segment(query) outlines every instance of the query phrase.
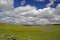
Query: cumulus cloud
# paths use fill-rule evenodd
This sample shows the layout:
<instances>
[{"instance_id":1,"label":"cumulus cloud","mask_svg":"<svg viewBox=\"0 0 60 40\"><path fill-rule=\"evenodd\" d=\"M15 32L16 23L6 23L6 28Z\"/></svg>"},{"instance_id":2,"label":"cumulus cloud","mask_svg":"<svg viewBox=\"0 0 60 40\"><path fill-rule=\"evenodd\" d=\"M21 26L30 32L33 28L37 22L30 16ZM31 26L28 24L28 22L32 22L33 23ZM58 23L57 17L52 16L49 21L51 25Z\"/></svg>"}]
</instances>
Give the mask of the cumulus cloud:
<instances>
[{"instance_id":1,"label":"cumulus cloud","mask_svg":"<svg viewBox=\"0 0 60 40\"><path fill-rule=\"evenodd\" d=\"M58 15L60 15L60 4L58 4L56 8L55 13Z\"/></svg>"},{"instance_id":2,"label":"cumulus cloud","mask_svg":"<svg viewBox=\"0 0 60 40\"><path fill-rule=\"evenodd\" d=\"M13 3L15 2L12 0L0 0L0 10L6 11L11 10L14 8Z\"/></svg>"},{"instance_id":3,"label":"cumulus cloud","mask_svg":"<svg viewBox=\"0 0 60 40\"><path fill-rule=\"evenodd\" d=\"M0 19L8 23L15 23L15 24L18 23L18 24L25 24L25 25L44 25L44 24L49 24L53 22L53 20L55 20L58 17L54 14L55 9L53 8L48 7L48 8L40 9L37 10L37 8L33 6L28 5L24 7L19 7L14 9L13 11L10 12L10 13L9 12L3 13L2 16L3 18ZM4 17L3 16L4 16Z\"/></svg>"},{"instance_id":4,"label":"cumulus cloud","mask_svg":"<svg viewBox=\"0 0 60 40\"><path fill-rule=\"evenodd\" d=\"M58 4L56 8L46 7L48 8L38 9L37 11L37 8L33 6L30 6L30 5L18 7L10 11L6 11L0 12L0 22L12 23L17 24L31 25L39 25L52 24L60 24L60 4Z\"/></svg>"}]
</instances>

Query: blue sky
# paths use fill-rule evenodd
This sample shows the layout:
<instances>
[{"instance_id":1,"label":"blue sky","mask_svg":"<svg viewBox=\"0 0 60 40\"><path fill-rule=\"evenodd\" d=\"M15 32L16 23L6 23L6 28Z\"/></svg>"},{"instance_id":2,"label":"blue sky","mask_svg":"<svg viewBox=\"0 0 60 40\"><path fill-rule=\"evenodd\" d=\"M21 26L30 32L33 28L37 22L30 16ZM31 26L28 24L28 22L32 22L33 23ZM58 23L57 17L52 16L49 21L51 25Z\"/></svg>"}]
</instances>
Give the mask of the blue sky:
<instances>
[{"instance_id":1,"label":"blue sky","mask_svg":"<svg viewBox=\"0 0 60 40\"><path fill-rule=\"evenodd\" d=\"M29 4L30 5L37 7L39 9L46 7L44 6L46 5L51 2L48 0L43 1L43 2L31 0L24 0L26 1L23 6L25 6ZM14 0L15 4L14 2L14 6L15 8L21 6L21 1L23 0ZM55 8L58 3L59 5L60 1L60 0L56 1L54 1L54 4L50 6L53 8Z\"/></svg>"}]
</instances>

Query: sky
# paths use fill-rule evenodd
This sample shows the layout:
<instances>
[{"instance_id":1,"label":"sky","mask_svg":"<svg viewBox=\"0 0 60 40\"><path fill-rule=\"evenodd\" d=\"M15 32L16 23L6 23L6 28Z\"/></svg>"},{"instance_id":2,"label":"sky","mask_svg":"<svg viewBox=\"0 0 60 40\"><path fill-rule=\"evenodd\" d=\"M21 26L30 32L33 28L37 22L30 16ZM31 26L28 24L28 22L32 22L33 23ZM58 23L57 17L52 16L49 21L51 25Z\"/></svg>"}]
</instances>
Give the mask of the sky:
<instances>
[{"instance_id":1,"label":"sky","mask_svg":"<svg viewBox=\"0 0 60 40\"><path fill-rule=\"evenodd\" d=\"M0 0L0 22L3 23L7 23L18 24L31 25L39 25L52 24L60 24L60 0Z\"/></svg>"},{"instance_id":2,"label":"sky","mask_svg":"<svg viewBox=\"0 0 60 40\"><path fill-rule=\"evenodd\" d=\"M45 7L46 7L47 4L51 2L48 0L41 1L33 0L14 0L15 4L14 5L15 8L21 6L25 6L29 4L30 5L37 7L39 9L40 8L41 9ZM60 0L58 0L54 1L54 3L50 6L53 8L55 8L60 2Z\"/></svg>"}]
</instances>

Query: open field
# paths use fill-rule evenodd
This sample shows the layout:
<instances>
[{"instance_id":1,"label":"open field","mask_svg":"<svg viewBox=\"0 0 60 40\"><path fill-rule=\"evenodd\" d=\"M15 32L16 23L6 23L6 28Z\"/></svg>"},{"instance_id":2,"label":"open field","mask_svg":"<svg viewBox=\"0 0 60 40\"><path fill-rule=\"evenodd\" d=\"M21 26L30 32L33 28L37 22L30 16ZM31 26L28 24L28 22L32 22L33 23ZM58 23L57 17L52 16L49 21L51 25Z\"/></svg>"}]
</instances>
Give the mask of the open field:
<instances>
[{"instance_id":1,"label":"open field","mask_svg":"<svg viewBox=\"0 0 60 40\"><path fill-rule=\"evenodd\" d=\"M10 37L12 36L17 37L16 40L60 40L60 25L50 25L38 26L26 26L20 25L8 24L0 24L0 40L7 40L5 36L6 36L6 35ZM7 39L10 40L15 40L13 39ZM9 36L9 35L10 35L11 36Z\"/></svg>"}]
</instances>

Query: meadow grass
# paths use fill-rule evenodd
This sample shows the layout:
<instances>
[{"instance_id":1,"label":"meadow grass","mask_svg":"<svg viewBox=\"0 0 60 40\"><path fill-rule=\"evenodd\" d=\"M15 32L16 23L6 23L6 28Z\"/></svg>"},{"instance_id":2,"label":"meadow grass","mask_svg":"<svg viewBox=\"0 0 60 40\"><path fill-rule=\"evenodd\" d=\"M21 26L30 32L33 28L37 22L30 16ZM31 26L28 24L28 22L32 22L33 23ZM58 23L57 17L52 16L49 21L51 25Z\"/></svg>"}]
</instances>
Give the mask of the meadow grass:
<instances>
[{"instance_id":1,"label":"meadow grass","mask_svg":"<svg viewBox=\"0 0 60 40\"><path fill-rule=\"evenodd\" d=\"M0 24L0 35L4 36L4 35L8 34L17 36L19 38L16 40L60 40L60 25L49 25L37 26L27 26L15 24ZM4 38L2 39L4 40Z\"/></svg>"}]
</instances>

